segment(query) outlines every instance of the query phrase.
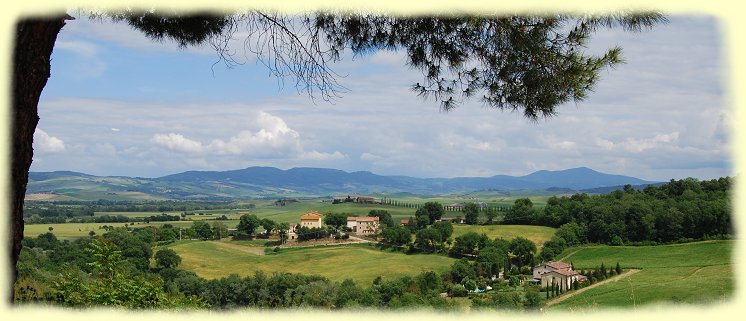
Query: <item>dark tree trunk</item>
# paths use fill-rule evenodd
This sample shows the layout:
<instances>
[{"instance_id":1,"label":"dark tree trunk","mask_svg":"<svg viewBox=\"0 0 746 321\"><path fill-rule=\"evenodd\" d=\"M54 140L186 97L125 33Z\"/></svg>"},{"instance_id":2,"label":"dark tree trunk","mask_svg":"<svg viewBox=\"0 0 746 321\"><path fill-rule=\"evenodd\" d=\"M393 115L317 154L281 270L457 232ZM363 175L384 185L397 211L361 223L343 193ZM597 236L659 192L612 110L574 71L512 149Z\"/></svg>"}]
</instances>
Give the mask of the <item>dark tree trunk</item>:
<instances>
[{"instance_id":1,"label":"dark tree trunk","mask_svg":"<svg viewBox=\"0 0 746 321\"><path fill-rule=\"evenodd\" d=\"M47 17L39 17L23 18L17 23L15 45L13 56L12 105L11 135L12 139L11 188L11 250L10 270L12 274L10 286L10 299L12 304L14 297L13 286L17 278L16 264L20 253L24 227L23 218L23 206L29 171L33 157L33 136L39 120L37 107L41 93L50 75L50 58L58 33L65 24L65 20L73 19L66 14Z\"/></svg>"}]
</instances>

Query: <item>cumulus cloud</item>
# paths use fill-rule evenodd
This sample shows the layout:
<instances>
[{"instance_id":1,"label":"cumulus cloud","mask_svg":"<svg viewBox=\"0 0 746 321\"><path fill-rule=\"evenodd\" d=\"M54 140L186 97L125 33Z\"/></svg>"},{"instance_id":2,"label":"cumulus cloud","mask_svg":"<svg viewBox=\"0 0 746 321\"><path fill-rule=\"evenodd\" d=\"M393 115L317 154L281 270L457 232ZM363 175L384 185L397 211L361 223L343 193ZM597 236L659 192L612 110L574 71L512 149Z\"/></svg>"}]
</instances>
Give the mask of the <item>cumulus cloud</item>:
<instances>
[{"instance_id":1,"label":"cumulus cloud","mask_svg":"<svg viewBox=\"0 0 746 321\"><path fill-rule=\"evenodd\" d=\"M344 154L338 151L332 153L328 153L320 152L314 150L310 152L306 152L302 153L300 158L302 159L318 161L335 160L339 160L348 159L347 155Z\"/></svg>"},{"instance_id":2,"label":"cumulus cloud","mask_svg":"<svg viewBox=\"0 0 746 321\"><path fill-rule=\"evenodd\" d=\"M288 127L285 121L281 118L262 111L257 117L256 122L260 128L257 132L253 132L246 130L240 132L226 141L218 139L214 140L207 146L207 150L220 154L240 155L245 154L249 154L258 155L290 153L300 151L300 136L298 132Z\"/></svg>"},{"instance_id":3,"label":"cumulus cloud","mask_svg":"<svg viewBox=\"0 0 746 321\"><path fill-rule=\"evenodd\" d=\"M661 134L656 134L653 138L641 139L629 139L625 142L621 144L624 149L630 152L637 153L650 149L654 148L660 145L660 143L670 143L678 139L679 135L679 132L671 132L673 133Z\"/></svg>"},{"instance_id":4,"label":"cumulus cloud","mask_svg":"<svg viewBox=\"0 0 746 321\"><path fill-rule=\"evenodd\" d=\"M60 152L65 151L65 145L64 141L56 137L51 136L41 129L37 128L34 134L34 149L44 152Z\"/></svg>"},{"instance_id":5,"label":"cumulus cloud","mask_svg":"<svg viewBox=\"0 0 746 321\"><path fill-rule=\"evenodd\" d=\"M329 153L315 150L305 151L299 133L288 126L282 118L260 111L254 121L258 128L254 130L242 130L235 135L227 139L214 139L208 143L204 143L177 133L161 134L154 134L150 141L156 145L173 151L202 156L210 155L245 156L259 158L293 158L301 160L324 161L348 159L347 155L337 151Z\"/></svg>"},{"instance_id":6,"label":"cumulus cloud","mask_svg":"<svg viewBox=\"0 0 746 321\"><path fill-rule=\"evenodd\" d=\"M171 150L176 151L188 153L199 153L204 151L204 146L200 142L189 139L180 134L172 133L167 134L156 134L152 137L151 142L157 145L165 147Z\"/></svg>"}]
</instances>

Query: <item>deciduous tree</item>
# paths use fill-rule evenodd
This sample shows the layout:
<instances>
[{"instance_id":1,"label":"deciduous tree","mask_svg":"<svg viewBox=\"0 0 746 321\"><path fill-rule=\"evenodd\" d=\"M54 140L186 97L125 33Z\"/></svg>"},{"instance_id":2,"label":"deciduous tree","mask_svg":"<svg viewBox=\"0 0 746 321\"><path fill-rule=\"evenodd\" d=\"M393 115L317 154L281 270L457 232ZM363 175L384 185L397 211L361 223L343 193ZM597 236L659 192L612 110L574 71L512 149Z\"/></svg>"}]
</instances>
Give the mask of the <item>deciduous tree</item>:
<instances>
[{"instance_id":1,"label":"deciduous tree","mask_svg":"<svg viewBox=\"0 0 746 321\"><path fill-rule=\"evenodd\" d=\"M479 215L479 207L474 203L467 203L462 210L464 214L464 220L466 224L473 225L478 223Z\"/></svg>"},{"instance_id":2,"label":"deciduous tree","mask_svg":"<svg viewBox=\"0 0 746 321\"><path fill-rule=\"evenodd\" d=\"M174 250L170 249L162 249L157 251L155 255L156 262L157 266L164 268L174 268L178 266L181 262L181 258Z\"/></svg>"},{"instance_id":3,"label":"deciduous tree","mask_svg":"<svg viewBox=\"0 0 746 321\"><path fill-rule=\"evenodd\" d=\"M238 230L249 235L252 235L256 229L261 225L261 221L256 215L252 214L245 214L239 217L239 223L237 227Z\"/></svg>"}]
</instances>

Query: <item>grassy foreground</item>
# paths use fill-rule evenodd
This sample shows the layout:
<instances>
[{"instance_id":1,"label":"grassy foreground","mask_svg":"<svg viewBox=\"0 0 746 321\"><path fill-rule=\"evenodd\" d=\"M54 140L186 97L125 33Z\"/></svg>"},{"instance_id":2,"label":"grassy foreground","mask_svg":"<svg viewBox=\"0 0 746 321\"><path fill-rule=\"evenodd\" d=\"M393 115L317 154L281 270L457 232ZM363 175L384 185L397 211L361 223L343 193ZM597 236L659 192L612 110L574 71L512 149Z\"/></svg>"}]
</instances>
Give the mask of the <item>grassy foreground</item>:
<instances>
[{"instance_id":1,"label":"grassy foreground","mask_svg":"<svg viewBox=\"0 0 746 321\"><path fill-rule=\"evenodd\" d=\"M687 303L700 304L722 302L733 296L735 284L734 266L731 260L734 241L708 241L673 245L631 247L623 246L618 247L600 246L577 247L568 249L559 256L566 262L572 262L576 269L593 268L603 263L608 267L614 267L617 261L624 268L640 268L640 272L616 282L605 284L572 297L549 308L553 310L587 310L602 307L631 307L656 303Z\"/></svg>"},{"instance_id":2,"label":"grassy foreground","mask_svg":"<svg viewBox=\"0 0 746 321\"><path fill-rule=\"evenodd\" d=\"M377 276L382 276L383 279L415 274L425 271L446 271L456 260L445 256L420 254L410 255L402 253L383 251L364 245L325 246L298 248L270 255L260 255L256 250L261 248L242 245L229 241L182 241L169 246L181 256L182 260L180 267L192 271L205 278L211 279L224 277L234 272L242 276L252 275L259 270L269 274L276 272L285 272L321 275L333 281L342 281L348 278L363 286L369 286Z\"/></svg>"}]
</instances>

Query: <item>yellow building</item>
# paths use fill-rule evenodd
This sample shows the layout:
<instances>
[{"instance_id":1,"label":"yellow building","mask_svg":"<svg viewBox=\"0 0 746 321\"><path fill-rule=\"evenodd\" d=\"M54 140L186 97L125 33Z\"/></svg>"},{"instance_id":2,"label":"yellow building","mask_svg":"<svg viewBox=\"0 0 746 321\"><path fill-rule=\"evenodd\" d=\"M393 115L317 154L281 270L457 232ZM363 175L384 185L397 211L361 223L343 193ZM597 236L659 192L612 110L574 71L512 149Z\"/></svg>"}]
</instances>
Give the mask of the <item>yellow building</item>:
<instances>
[{"instance_id":1,"label":"yellow building","mask_svg":"<svg viewBox=\"0 0 746 321\"><path fill-rule=\"evenodd\" d=\"M312 227L320 228L322 220L321 219L322 215L315 211L309 211L300 217L300 222L301 220L300 227L314 228Z\"/></svg>"}]
</instances>

